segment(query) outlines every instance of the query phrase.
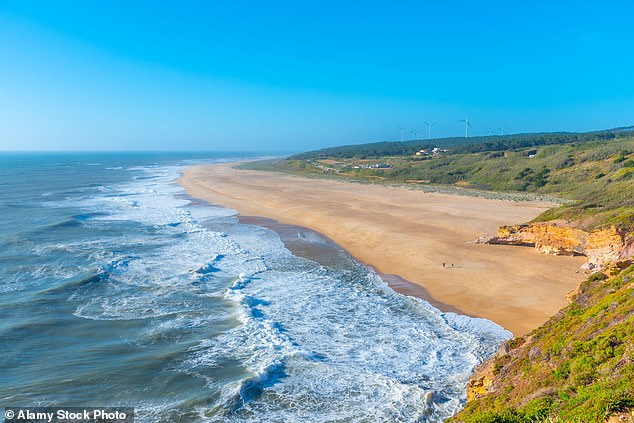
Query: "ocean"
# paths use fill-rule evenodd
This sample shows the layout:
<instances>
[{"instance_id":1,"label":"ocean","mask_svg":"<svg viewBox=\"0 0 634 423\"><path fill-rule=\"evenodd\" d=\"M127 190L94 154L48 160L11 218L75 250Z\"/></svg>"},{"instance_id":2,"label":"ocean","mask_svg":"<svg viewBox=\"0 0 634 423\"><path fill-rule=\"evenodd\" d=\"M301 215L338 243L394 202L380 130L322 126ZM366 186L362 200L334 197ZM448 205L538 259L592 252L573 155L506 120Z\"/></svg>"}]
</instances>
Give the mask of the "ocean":
<instances>
[{"instance_id":1,"label":"ocean","mask_svg":"<svg viewBox=\"0 0 634 423\"><path fill-rule=\"evenodd\" d=\"M334 261L292 252L277 232L239 219L236 212L188 197L176 181L185 166L245 159L247 154L225 154L59 153L41 154L0 154L0 406L134 406L137 422L441 422L465 405L465 385L475 366L492 354L510 333L490 321L439 311L423 300L395 293L377 274L338 249ZM311 231L297 231L295 242L308 252L328 247L328 241Z\"/></svg>"}]
</instances>

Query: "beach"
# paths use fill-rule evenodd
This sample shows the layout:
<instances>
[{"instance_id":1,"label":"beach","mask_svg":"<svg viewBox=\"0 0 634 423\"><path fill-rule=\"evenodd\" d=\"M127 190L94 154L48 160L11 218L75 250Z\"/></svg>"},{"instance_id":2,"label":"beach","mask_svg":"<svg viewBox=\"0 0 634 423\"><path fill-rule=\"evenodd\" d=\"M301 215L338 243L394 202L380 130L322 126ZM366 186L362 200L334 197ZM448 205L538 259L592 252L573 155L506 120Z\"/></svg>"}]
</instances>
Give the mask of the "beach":
<instances>
[{"instance_id":1,"label":"beach","mask_svg":"<svg viewBox=\"0 0 634 423\"><path fill-rule=\"evenodd\" d=\"M0 185L4 186L0 233L4 264L0 269L0 328L4 341L0 347L0 400L16 404L91 404L99 397L108 405L134 407L136 420L147 422L184 420L194 422L295 421L444 421L465 405L465 387L476 366L494 353L510 334L491 321L441 312L418 298L432 298L424 288L393 276L381 275L354 258L342 246L317 231L263 217L236 214L234 210L191 197L175 182L192 163L222 163L236 159L236 154L73 153L66 156L44 153L22 153L7 157L0 169Z\"/></svg>"},{"instance_id":2,"label":"beach","mask_svg":"<svg viewBox=\"0 0 634 423\"><path fill-rule=\"evenodd\" d=\"M188 167L180 180L189 195L239 212L241 216L265 217L286 224L309 228L326 236L349 252L354 257L385 275L395 275L420 286L428 293L427 300L443 311L452 311L492 320L517 336L525 334L543 323L566 303L565 294L577 287L586 275L578 271L585 258L544 255L526 247L474 244L474 240L480 236L494 234L499 226L527 222L553 205L545 202L500 200L461 195L432 193L400 187L390 187L308 178L278 173L235 169L233 163Z\"/></svg>"}]
</instances>

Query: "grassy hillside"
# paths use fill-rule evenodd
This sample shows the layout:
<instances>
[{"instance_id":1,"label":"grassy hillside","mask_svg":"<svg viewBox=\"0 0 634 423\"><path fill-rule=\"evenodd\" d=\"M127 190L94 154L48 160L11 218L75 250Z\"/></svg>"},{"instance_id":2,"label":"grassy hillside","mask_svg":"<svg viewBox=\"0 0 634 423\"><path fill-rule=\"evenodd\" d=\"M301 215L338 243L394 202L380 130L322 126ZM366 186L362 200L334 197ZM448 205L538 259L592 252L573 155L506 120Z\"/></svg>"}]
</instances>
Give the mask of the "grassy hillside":
<instances>
[{"instance_id":1,"label":"grassy hillside","mask_svg":"<svg viewBox=\"0 0 634 423\"><path fill-rule=\"evenodd\" d=\"M513 146L530 142L535 144L542 143L538 146L489 151L490 144L464 146L474 150L487 150L475 152L461 152L464 148L439 155L417 156L413 154L386 156L372 159L356 157L340 158L319 153L317 158L311 153L310 158L292 157L266 166L275 170L311 175L379 182L394 182L417 185L424 184L441 184L488 190L510 192L514 191L554 195L572 201L561 207L544 213L536 220L543 221L558 219L576 220L581 228L590 229L605 225L614 225L630 229L634 228L634 138L631 132L617 134L610 138L603 132L584 136L583 141L560 144L542 144L548 142L567 140L571 135L546 138L542 134L531 141L522 138L508 139L506 144ZM368 168L379 162L389 164L387 169ZM591 138L597 134L603 139Z\"/></svg>"},{"instance_id":2,"label":"grassy hillside","mask_svg":"<svg viewBox=\"0 0 634 423\"><path fill-rule=\"evenodd\" d=\"M542 326L523 338L516 338L506 343L510 351L495 358L493 369L495 392L468 403L466 408L449 421L469 423L602 422L613 413L634 411L634 265L609 278L602 274L595 274L582 284L574 301Z\"/></svg>"}]
</instances>

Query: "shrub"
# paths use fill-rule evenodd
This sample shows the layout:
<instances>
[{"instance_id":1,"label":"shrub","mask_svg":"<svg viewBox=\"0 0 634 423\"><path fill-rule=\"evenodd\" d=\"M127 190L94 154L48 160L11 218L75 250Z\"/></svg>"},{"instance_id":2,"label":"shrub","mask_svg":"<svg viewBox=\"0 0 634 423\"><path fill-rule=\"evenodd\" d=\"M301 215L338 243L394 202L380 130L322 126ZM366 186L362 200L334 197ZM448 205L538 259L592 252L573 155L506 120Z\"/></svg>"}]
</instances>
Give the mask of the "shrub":
<instances>
[{"instance_id":1,"label":"shrub","mask_svg":"<svg viewBox=\"0 0 634 423\"><path fill-rule=\"evenodd\" d=\"M605 417L608 417L612 414L617 412L626 411L629 409L634 407L634 395L630 392L622 391L615 394L606 404Z\"/></svg>"},{"instance_id":2,"label":"shrub","mask_svg":"<svg viewBox=\"0 0 634 423\"><path fill-rule=\"evenodd\" d=\"M594 282L603 280L607 279L607 276L604 274L600 272L598 272L593 274L588 278L587 282Z\"/></svg>"}]
</instances>

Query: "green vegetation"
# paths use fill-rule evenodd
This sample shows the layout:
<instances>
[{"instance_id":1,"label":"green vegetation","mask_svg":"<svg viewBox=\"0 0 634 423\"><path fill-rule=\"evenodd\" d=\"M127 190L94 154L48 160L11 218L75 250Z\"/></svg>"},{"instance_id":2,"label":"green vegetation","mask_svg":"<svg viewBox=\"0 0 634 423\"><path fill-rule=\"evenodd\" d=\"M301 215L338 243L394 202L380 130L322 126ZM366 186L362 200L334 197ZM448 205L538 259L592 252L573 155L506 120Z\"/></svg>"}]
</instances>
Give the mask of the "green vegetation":
<instances>
[{"instance_id":1,"label":"green vegetation","mask_svg":"<svg viewBox=\"0 0 634 423\"><path fill-rule=\"evenodd\" d=\"M495 392L469 402L463 411L449 421L455 422L482 423L577 422L582 423L602 422L615 412L634 412L634 265L624 270L615 269L616 275L610 278L603 274L595 274L580 286L580 292L569 306L563 309L545 324L524 338L517 338L507 343L508 353L496 356L493 368Z\"/></svg>"},{"instance_id":2,"label":"green vegetation","mask_svg":"<svg viewBox=\"0 0 634 423\"><path fill-rule=\"evenodd\" d=\"M453 149L458 154L518 149L539 146L589 142L601 140L613 140L631 136L634 127L624 127L610 130L581 133L540 133L473 137L468 140L462 137L441 138L432 140L417 140L402 142L381 142L339 146L298 154L291 158L300 160L326 158L358 158L365 159L389 156L397 156L412 155L422 149L429 149L436 147Z\"/></svg>"},{"instance_id":3,"label":"green vegetation","mask_svg":"<svg viewBox=\"0 0 634 423\"><path fill-rule=\"evenodd\" d=\"M586 230L612 225L628 231L634 230L634 132L622 130L580 134L540 134L479 138L477 144L467 144L458 139L434 140L434 145L421 142L397 143L380 143L340 147L311 152L281 160L246 164L248 168L279 171L314 177L343 179L371 183L405 184L413 187L448 186L508 193L527 193L560 198L562 205L537 216L536 221L567 220ZM506 345L506 353L496 356L491 366L494 391L468 403L451 421L470 423L539 423L562 422L583 423L602 422L615 413L626 412L634 423L634 265L625 269L617 268L590 276L581 286L572 303L526 337L512 339ZM450 151L431 153L433 146ZM421 149L430 150L420 155L414 154Z\"/></svg>"},{"instance_id":4,"label":"green vegetation","mask_svg":"<svg viewBox=\"0 0 634 423\"><path fill-rule=\"evenodd\" d=\"M630 131L606 131L582 134L541 134L504 137L480 137L490 141L478 144L459 145L445 153L416 156L415 152L421 147L430 150L432 146L415 143L379 143L339 147L311 152L272 162L248 164L250 168L260 168L320 177L341 178L359 181L418 185L437 184L504 192L521 192L547 195L562 198L563 206L549 210L535 220L542 221L560 219L577 221L581 227L588 230L603 226L612 225L627 229L634 229L634 134ZM387 169L369 168L369 164L386 163L391 166ZM447 148L441 139L436 146ZM457 139L445 139L455 143ZM500 138L493 142L489 138Z\"/></svg>"}]
</instances>

